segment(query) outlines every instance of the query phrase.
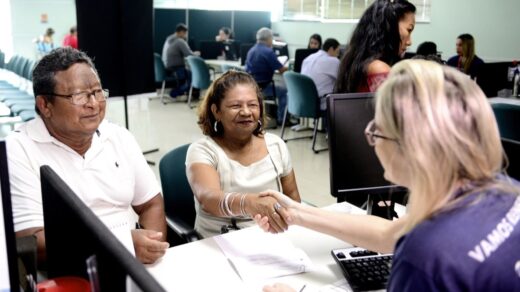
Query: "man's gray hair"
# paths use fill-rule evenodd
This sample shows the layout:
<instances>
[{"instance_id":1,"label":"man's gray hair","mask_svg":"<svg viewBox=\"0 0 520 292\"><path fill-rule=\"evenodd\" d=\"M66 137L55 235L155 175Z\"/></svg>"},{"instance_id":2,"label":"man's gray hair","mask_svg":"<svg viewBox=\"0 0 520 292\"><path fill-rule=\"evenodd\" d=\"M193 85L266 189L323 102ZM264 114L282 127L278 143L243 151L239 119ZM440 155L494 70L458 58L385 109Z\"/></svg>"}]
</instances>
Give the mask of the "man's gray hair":
<instances>
[{"instance_id":1,"label":"man's gray hair","mask_svg":"<svg viewBox=\"0 0 520 292\"><path fill-rule=\"evenodd\" d=\"M272 38L273 38L273 34L271 30L271 29L265 27L258 29L256 36L257 42L265 42Z\"/></svg>"}]
</instances>

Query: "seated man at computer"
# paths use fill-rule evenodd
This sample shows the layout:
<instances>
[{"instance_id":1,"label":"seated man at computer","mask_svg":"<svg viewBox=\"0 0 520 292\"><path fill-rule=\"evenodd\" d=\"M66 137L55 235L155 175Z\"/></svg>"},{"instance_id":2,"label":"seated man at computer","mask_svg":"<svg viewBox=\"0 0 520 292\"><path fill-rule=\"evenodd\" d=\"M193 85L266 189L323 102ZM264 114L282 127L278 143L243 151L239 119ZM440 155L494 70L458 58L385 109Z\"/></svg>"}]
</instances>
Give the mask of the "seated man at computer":
<instances>
[{"instance_id":1,"label":"seated man at computer","mask_svg":"<svg viewBox=\"0 0 520 292\"><path fill-rule=\"evenodd\" d=\"M41 59L33 71L33 87L36 103L37 117L21 126L7 137L7 145L15 231L17 236L36 235L38 248L38 258L40 263L45 261L45 247L44 226L39 167L47 164L54 170L109 228L115 226L128 226L137 258L144 263L152 263L164 255L169 243L165 243L166 227L163 200L159 186L140 149L134 138L126 129L104 120L108 90L103 89L95 67L90 58L84 53L69 47L56 49ZM135 216L130 210L130 206L139 217L138 221L142 229L135 229ZM67 230L63 230L63 240L67 240Z\"/></svg>"},{"instance_id":2,"label":"seated man at computer","mask_svg":"<svg viewBox=\"0 0 520 292\"><path fill-rule=\"evenodd\" d=\"M340 48L339 43L336 39L330 38L324 42L322 49L304 59L301 73L310 77L316 85L317 90L320 97L333 92L335 82L336 82L340 62L338 58ZM326 101L323 97L320 102L320 110L324 112L326 109Z\"/></svg>"},{"instance_id":3,"label":"seated man at computer","mask_svg":"<svg viewBox=\"0 0 520 292\"><path fill-rule=\"evenodd\" d=\"M181 23L176 26L175 33L167 37L163 47L162 57L167 73L174 76L178 81L178 86L170 91L170 97L175 98L184 93L189 89L191 81L191 73L186 69L185 62L185 57L192 55L198 55L198 53L191 50L186 40L188 28L185 24Z\"/></svg>"},{"instance_id":4,"label":"seated man at computer","mask_svg":"<svg viewBox=\"0 0 520 292\"><path fill-rule=\"evenodd\" d=\"M287 69L278 59L275 53L272 49L273 41L273 32L268 28L260 28L256 34L257 44L252 47L247 54L245 66L246 71L251 74L263 91L264 96L272 96L274 95L272 83L273 77L276 70L281 73L285 72ZM287 89L280 84L275 85L276 96L278 99L277 122L280 126L283 122L283 118L287 101Z\"/></svg>"}]
</instances>

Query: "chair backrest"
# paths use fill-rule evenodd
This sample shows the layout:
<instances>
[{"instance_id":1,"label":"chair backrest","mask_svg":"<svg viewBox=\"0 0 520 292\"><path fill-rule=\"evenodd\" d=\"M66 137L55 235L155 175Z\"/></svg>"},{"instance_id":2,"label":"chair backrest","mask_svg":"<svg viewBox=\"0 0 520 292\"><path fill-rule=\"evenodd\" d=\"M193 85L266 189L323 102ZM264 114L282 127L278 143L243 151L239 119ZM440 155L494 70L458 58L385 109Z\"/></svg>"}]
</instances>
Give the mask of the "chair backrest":
<instances>
[{"instance_id":1,"label":"chair backrest","mask_svg":"<svg viewBox=\"0 0 520 292\"><path fill-rule=\"evenodd\" d=\"M494 112L499 129L501 137L517 141L520 141L520 127L519 129L520 121L520 105L507 104L497 103L492 103L492 108Z\"/></svg>"},{"instance_id":2,"label":"chair backrest","mask_svg":"<svg viewBox=\"0 0 520 292\"><path fill-rule=\"evenodd\" d=\"M14 67L15 69L16 65L19 61L19 55L15 55L13 56L12 56L8 63L5 65L5 69L9 70L10 71L14 72Z\"/></svg>"},{"instance_id":3,"label":"chair backrest","mask_svg":"<svg viewBox=\"0 0 520 292\"><path fill-rule=\"evenodd\" d=\"M159 83L164 81L165 77L165 68L164 64L160 55L156 53L154 53L154 66L155 82L157 82Z\"/></svg>"},{"instance_id":4,"label":"chair backrest","mask_svg":"<svg viewBox=\"0 0 520 292\"><path fill-rule=\"evenodd\" d=\"M32 80L32 73L35 65L35 61L31 60L28 59L26 66L24 67L23 76L25 78L28 80Z\"/></svg>"},{"instance_id":5,"label":"chair backrest","mask_svg":"<svg viewBox=\"0 0 520 292\"><path fill-rule=\"evenodd\" d=\"M0 52L0 68L4 68L5 66L5 55L1 50Z\"/></svg>"},{"instance_id":6,"label":"chair backrest","mask_svg":"<svg viewBox=\"0 0 520 292\"><path fill-rule=\"evenodd\" d=\"M288 112L298 117L317 117L319 113L319 96L315 85L313 81L310 77L295 72L287 71L283 75L287 88L287 98Z\"/></svg>"},{"instance_id":7,"label":"chair backrest","mask_svg":"<svg viewBox=\"0 0 520 292\"><path fill-rule=\"evenodd\" d=\"M207 89L211 83L209 69L203 59L197 56L188 56L187 61L190 67L192 74L192 79L191 84L192 86L201 90Z\"/></svg>"},{"instance_id":8,"label":"chair backrest","mask_svg":"<svg viewBox=\"0 0 520 292\"><path fill-rule=\"evenodd\" d=\"M165 207L165 213L168 218L179 218L191 227L193 228L196 214L195 207L194 196L188 181L186 174L185 160L189 144L185 144L172 150L162 157L159 164L159 169L163 194Z\"/></svg>"},{"instance_id":9,"label":"chair backrest","mask_svg":"<svg viewBox=\"0 0 520 292\"><path fill-rule=\"evenodd\" d=\"M20 57L20 59L17 65L17 67L14 72L19 76L22 77L26 76L24 74L27 66L29 66L29 59L28 59L24 57Z\"/></svg>"}]
</instances>

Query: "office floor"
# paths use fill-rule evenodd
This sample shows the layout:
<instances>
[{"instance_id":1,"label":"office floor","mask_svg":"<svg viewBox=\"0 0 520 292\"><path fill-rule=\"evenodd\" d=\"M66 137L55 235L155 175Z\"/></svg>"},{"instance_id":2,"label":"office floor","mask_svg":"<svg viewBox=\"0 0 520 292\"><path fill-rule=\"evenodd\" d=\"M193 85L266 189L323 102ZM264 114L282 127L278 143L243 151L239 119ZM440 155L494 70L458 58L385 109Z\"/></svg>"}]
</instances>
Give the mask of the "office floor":
<instances>
[{"instance_id":1,"label":"office floor","mask_svg":"<svg viewBox=\"0 0 520 292\"><path fill-rule=\"evenodd\" d=\"M160 158L170 150L183 144L190 143L203 136L196 122L196 109L189 109L186 103L171 103L164 105L157 99L149 100L146 95L128 98L128 109L129 129L135 136L143 151L155 148L159 148L158 152L145 155L148 160L155 161L156 165L151 167L159 180L158 163ZM300 194L303 200L318 206L325 206L335 202L335 198L330 196L329 183L329 152L325 151L315 154L311 149L311 139L292 140L287 143L290 152ZM124 103L122 99L112 98L108 101L106 117L111 121L124 126ZM317 144L319 149L327 146L324 134L319 134ZM312 131L298 132L287 130L288 136L307 135ZM0 126L0 137L6 135L10 130L10 126ZM268 131L280 135L281 127L277 129Z\"/></svg>"}]
</instances>

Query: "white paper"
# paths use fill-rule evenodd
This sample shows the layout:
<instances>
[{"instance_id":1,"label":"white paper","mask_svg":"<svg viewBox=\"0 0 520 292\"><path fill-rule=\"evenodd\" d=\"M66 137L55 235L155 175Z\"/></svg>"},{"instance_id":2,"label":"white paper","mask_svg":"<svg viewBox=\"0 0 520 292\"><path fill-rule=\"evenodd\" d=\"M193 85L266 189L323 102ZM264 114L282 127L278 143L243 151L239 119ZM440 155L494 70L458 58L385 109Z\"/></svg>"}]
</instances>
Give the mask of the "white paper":
<instances>
[{"instance_id":1,"label":"white paper","mask_svg":"<svg viewBox=\"0 0 520 292\"><path fill-rule=\"evenodd\" d=\"M132 238L131 231L133 228L129 215L124 212L118 212L113 214L108 215L104 215L100 217L101 220L120 241L128 250L131 254L135 256L135 251Z\"/></svg>"},{"instance_id":2,"label":"white paper","mask_svg":"<svg viewBox=\"0 0 520 292\"><path fill-rule=\"evenodd\" d=\"M284 234L271 234L263 231L256 226L236 232L214 237L215 240L225 255L230 261L243 281L248 281L272 278L306 272L312 270L312 264L310 259L304 251L296 247L286 238Z\"/></svg>"},{"instance_id":3,"label":"white paper","mask_svg":"<svg viewBox=\"0 0 520 292\"><path fill-rule=\"evenodd\" d=\"M320 292L340 292L347 291L351 292L352 290L345 278L342 279L332 284L327 285L318 290Z\"/></svg>"}]
</instances>

